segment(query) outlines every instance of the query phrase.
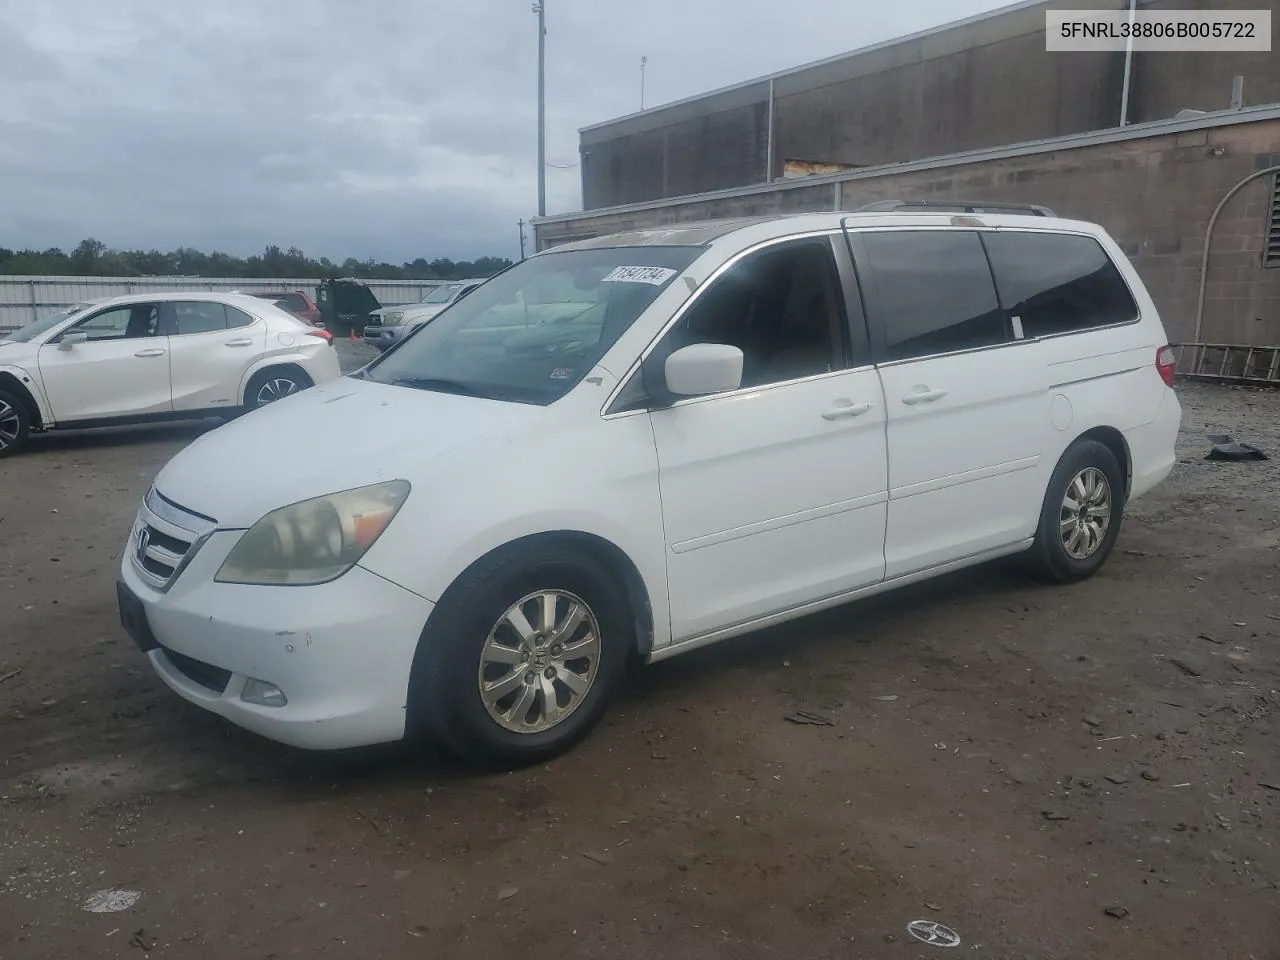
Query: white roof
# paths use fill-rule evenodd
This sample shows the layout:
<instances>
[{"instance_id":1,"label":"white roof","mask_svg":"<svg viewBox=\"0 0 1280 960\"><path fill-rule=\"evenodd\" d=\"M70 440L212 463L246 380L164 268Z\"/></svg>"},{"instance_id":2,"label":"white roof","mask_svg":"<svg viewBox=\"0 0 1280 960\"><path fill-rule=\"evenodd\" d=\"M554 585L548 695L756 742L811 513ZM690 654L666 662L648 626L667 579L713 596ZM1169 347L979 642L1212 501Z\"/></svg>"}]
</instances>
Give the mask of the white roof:
<instances>
[{"instance_id":1,"label":"white roof","mask_svg":"<svg viewBox=\"0 0 1280 960\"><path fill-rule=\"evenodd\" d=\"M1101 228L1083 221L1034 215L944 212L889 211L860 213L848 212L803 213L731 220L690 222L643 230L615 233L550 247L538 256L569 250L615 247L665 245L711 246L726 243L736 246L744 242L752 243L799 234L838 231L843 223L858 229L907 226L940 227L959 225L1048 230L1095 233Z\"/></svg>"}]
</instances>

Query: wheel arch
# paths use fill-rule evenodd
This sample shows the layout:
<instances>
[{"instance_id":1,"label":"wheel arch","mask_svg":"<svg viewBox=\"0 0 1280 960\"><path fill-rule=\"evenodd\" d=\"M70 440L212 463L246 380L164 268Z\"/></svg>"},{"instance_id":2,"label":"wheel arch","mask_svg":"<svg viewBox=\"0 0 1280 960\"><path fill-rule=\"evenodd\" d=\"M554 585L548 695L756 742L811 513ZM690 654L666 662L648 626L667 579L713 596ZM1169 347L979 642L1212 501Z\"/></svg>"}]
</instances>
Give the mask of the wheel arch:
<instances>
[{"instance_id":1,"label":"wheel arch","mask_svg":"<svg viewBox=\"0 0 1280 960\"><path fill-rule=\"evenodd\" d=\"M13 394L22 404L28 416L32 430L44 430L46 425L41 408L32 391L14 374L6 370L0 370L0 388Z\"/></svg>"},{"instance_id":2,"label":"wheel arch","mask_svg":"<svg viewBox=\"0 0 1280 960\"><path fill-rule=\"evenodd\" d=\"M633 647L637 655L646 656L652 650L654 639L654 625L652 605L649 591L637 566L627 553L611 541L599 535L582 531L565 529L528 534L506 542L488 551L466 566L451 582L442 595L437 606L444 603L450 592L474 570L504 553L534 549L541 545L569 546L582 555L584 560L600 564L623 586L628 607L628 616L634 625Z\"/></svg>"},{"instance_id":3,"label":"wheel arch","mask_svg":"<svg viewBox=\"0 0 1280 960\"><path fill-rule=\"evenodd\" d=\"M1121 431L1112 426L1096 426L1079 435L1067 449L1082 440L1093 440L1106 446L1116 458L1121 468L1125 483L1124 498L1126 502L1132 486L1132 456L1126 439Z\"/></svg>"},{"instance_id":4,"label":"wheel arch","mask_svg":"<svg viewBox=\"0 0 1280 960\"><path fill-rule=\"evenodd\" d=\"M249 401L248 394L250 386L256 378L268 371L280 369L285 369L302 377L309 384L314 385L314 379L297 360L303 358L283 357L274 357L258 362L245 373L240 388L240 406L247 406Z\"/></svg>"}]
</instances>

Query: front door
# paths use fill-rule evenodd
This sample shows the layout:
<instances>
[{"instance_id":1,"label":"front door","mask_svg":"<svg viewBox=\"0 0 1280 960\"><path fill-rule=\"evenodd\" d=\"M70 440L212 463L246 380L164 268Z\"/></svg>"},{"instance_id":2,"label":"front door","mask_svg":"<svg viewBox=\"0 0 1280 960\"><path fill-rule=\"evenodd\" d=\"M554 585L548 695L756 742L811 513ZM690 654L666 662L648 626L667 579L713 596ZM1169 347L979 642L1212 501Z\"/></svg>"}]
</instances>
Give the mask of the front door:
<instances>
[{"instance_id":1,"label":"front door","mask_svg":"<svg viewBox=\"0 0 1280 960\"><path fill-rule=\"evenodd\" d=\"M233 408L240 403L239 392L245 371L265 350L265 323L235 307L217 301L172 301L168 319L174 411L203 411Z\"/></svg>"},{"instance_id":2,"label":"front door","mask_svg":"<svg viewBox=\"0 0 1280 960\"><path fill-rule=\"evenodd\" d=\"M867 362L860 310L855 317L859 335L851 339L845 306L856 307L856 292L847 305L835 258L844 254L828 237L779 243L744 258L704 290L655 350L657 358L695 342L728 343L744 350L743 388L722 394L686 399L650 413L658 456L674 642L746 623L877 582L882 578L886 498L886 448L883 398L876 370Z\"/></svg>"},{"instance_id":3,"label":"front door","mask_svg":"<svg viewBox=\"0 0 1280 960\"><path fill-rule=\"evenodd\" d=\"M888 424L889 502L885 549L887 579L1012 545L1033 534L1043 493L1040 463L1043 436L1048 422L1043 343L1019 339L999 303L981 238L976 230L916 229L856 232L850 236L867 289L869 325L885 393Z\"/></svg>"},{"instance_id":4,"label":"front door","mask_svg":"<svg viewBox=\"0 0 1280 960\"><path fill-rule=\"evenodd\" d=\"M85 318L44 344L39 352L39 373L55 420L59 425L72 421L133 417L172 411L168 343L160 324L160 304L142 303L107 308ZM88 340L77 343L62 343L69 334L85 334Z\"/></svg>"}]
</instances>

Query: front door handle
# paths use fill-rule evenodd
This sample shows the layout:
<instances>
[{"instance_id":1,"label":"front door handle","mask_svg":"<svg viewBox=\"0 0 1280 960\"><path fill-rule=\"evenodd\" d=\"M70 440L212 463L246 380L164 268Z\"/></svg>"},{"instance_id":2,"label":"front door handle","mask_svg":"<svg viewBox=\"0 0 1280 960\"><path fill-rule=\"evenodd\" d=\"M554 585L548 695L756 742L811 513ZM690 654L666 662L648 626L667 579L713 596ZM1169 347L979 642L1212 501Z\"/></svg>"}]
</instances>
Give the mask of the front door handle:
<instances>
[{"instance_id":1,"label":"front door handle","mask_svg":"<svg viewBox=\"0 0 1280 960\"><path fill-rule=\"evenodd\" d=\"M150 358L162 356L167 352L161 348L150 348L136 352L134 356L141 358Z\"/></svg>"},{"instance_id":2,"label":"front door handle","mask_svg":"<svg viewBox=\"0 0 1280 960\"><path fill-rule=\"evenodd\" d=\"M241 338L228 341L224 344L229 347L238 347L251 346L253 342L252 338Z\"/></svg>"},{"instance_id":3,"label":"front door handle","mask_svg":"<svg viewBox=\"0 0 1280 960\"><path fill-rule=\"evenodd\" d=\"M854 404L847 400L837 402L822 412L822 418L831 421L841 418L848 418L860 416L870 411L874 405L868 402Z\"/></svg>"},{"instance_id":4,"label":"front door handle","mask_svg":"<svg viewBox=\"0 0 1280 960\"><path fill-rule=\"evenodd\" d=\"M947 391L943 390L932 390L925 387L923 388L918 388L909 393L902 398L902 402L908 405L913 405L924 403L933 402L946 396Z\"/></svg>"}]
</instances>

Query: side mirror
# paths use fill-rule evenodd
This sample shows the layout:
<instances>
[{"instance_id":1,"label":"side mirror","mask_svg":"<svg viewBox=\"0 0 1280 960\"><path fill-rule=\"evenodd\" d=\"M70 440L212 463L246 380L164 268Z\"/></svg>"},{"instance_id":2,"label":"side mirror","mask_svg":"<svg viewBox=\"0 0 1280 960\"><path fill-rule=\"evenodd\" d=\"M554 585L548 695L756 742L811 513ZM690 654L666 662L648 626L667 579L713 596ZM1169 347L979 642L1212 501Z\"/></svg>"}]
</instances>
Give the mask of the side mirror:
<instances>
[{"instance_id":1,"label":"side mirror","mask_svg":"<svg viewBox=\"0 0 1280 960\"><path fill-rule=\"evenodd\" d=\"M667 390L678 396L700 396L738 389L741 385L744 356L740 349L730 345L711 343L701 343L687 346L672 353L665 361L665 377Z\"/></svg>"},{"instance_id":2,"label":"side mirror","mask_svg":"<svg viewBox=\"0 0 1280 960\"><path fill-rule=\"evenodd\" d=\"M81 331L75 331L64 334L59 341L58 349L68 351L74 346L86 343L88 340L88 333Z\"/></svg>"}]
</instances>

